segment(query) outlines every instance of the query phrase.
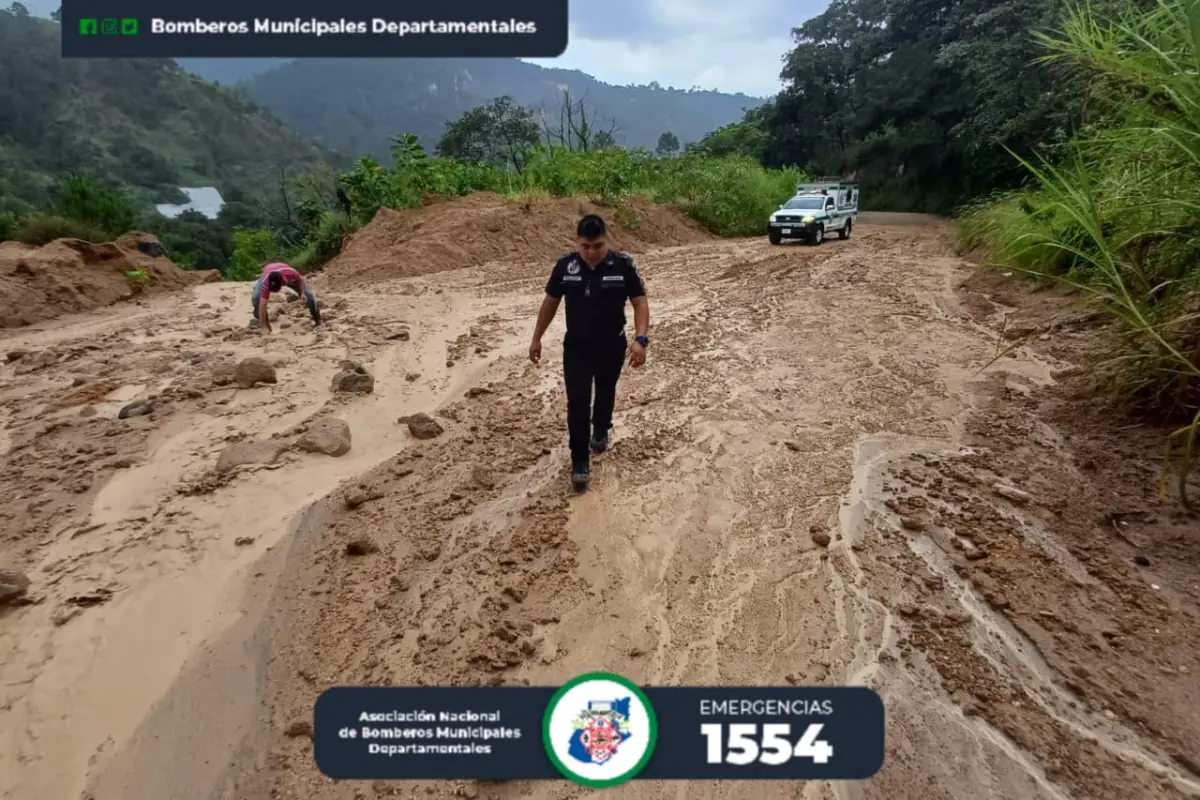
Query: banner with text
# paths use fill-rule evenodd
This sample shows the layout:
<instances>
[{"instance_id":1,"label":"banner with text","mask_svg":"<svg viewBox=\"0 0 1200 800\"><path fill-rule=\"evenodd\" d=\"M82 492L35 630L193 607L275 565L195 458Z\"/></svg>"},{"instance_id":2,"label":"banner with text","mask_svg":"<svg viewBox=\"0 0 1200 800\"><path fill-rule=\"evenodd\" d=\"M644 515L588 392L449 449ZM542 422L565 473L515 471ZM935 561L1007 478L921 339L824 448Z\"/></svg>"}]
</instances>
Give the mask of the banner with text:
<instances>
[{"instance_id":1,"label":"banner with text","mask_svg":"<svg viewBox=\"0 0 1200 800\"><path fill-rule=\"evenodd\" d=\"M884 757L884 706L878 694L866 687L644 687L612 673L589 673L559 687L334 687L319 696L314 710L314 755L321 772L336 779L470 779L481 780L568 779L593 788L615 786L635 778L665 780L827 780L868 778L881 768Z\"/></svg>"},{"instance_id":2,"label":"banner with text","mask_svg":"<svg viewBox=\"0 0 1200 800\"><path fill-rule=\"evenodd\" d=\"M396 3L385 0L341 0L334 5L322 0L293 0L285 5L274 0L114 0L63 0L61 11L63 57L237 57L242 58L371 57L557 57L566 49L568 38L568 4L562 0L456 0Z\"/></svg>"}]
</instances>

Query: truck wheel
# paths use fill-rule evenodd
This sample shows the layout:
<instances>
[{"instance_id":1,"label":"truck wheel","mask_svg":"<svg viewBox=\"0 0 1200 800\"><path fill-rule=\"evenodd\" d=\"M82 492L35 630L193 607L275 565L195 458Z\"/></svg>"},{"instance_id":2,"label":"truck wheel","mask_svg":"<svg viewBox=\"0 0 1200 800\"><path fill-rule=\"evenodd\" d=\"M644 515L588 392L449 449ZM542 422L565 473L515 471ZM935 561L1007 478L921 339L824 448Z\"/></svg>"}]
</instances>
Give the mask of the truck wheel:
<instances>
[{"instance_id":1,"label":"truck wheel","mask_svg":"<svg viewBox=\"0 0 1200 800\"><path fill-rule=\"evenodd\" d=\"M781 244L782 240L781 234L774 230L768 232L768 234L770 243L773 245L777 245Z\"/></svg>"},{"instance_id":2,"label":"truck wheel","mask_svg":"<svg viewBox=\"0 0 1200 800\"><path fill-rule=\"evenodd\" d=\"M839 231L839 237L844 240L851 238L852 228L852 220L847 219L845 225L842 230Z\"/></svg>"},{"instance_id":3,"label":"truck wheel","mask_svg":"<svg viewBox=\"0 0 1200 800\"><path fill-rule=\"evenodd\" d=\"M818 225L812 234L811 241L812 246L818 246L824 241L824 229L823 225Z\"/></svg>"}]
</instances>

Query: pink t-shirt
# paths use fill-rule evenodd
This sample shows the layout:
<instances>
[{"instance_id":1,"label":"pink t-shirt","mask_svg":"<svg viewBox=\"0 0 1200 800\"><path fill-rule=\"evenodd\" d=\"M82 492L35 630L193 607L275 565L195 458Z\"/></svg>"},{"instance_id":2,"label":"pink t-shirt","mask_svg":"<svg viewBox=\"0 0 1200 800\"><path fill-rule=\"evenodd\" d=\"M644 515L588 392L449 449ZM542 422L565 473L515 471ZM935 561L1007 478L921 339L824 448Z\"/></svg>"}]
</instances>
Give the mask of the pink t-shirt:
<instances>
[{"instance_id":1,"label":"pink t-shirt","mask_svg":"<svg viewBox=\"0 0 1200 800\"><path fill-rule=\"evenodd\" d=\"M273 272L280 272L283 278L284 285L298 288L303 282L303 277L299 272L285 263L279 262L275 262L266 265L261 276L262 281L261 290L261 296L265 298L270 295L270 290L267 279L268 275Z\"/></svg>"}]
</instances>

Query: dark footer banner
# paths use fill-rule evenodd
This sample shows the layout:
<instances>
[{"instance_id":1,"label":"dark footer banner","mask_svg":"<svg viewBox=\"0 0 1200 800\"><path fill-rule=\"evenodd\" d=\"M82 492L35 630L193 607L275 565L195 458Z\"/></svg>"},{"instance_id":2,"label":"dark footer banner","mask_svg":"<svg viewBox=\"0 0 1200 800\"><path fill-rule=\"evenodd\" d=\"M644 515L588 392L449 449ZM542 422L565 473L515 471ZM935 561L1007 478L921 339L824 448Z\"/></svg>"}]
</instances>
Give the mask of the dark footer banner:
<instances>
[{"instance_id":1,"label":"dark footer banner","mask_svg":"<svg viewBox=\"0 0 1200 800\"><path fill-rule=\"evenodd\" d=\"M560 687L342 687L328 689L316 700L314 724L314 755L320 770L337 779L460 779L493 780L567 779L601 789L633 779L684 780L814 780L865 779L879 770L884 758L884 706L878 694L866 687L639 687L619 675L590 672Z\"/></svg>"}]
</instances>

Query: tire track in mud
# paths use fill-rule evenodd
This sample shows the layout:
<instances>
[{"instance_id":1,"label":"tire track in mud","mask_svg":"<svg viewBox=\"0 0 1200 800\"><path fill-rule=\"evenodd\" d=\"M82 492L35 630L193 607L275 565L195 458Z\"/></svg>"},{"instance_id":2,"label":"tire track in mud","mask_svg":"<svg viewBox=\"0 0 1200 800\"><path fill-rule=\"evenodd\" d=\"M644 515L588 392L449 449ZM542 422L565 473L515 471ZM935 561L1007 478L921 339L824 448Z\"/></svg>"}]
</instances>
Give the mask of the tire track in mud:
<instances>
[{"instance_id":1,"label":"tire track in mud","mask_svg":"<svg viewBox=\"0 0 1200 800\"><path fill-rule=\"evenodd\" d=\"M987 328L965 314L953 288L966 273L933 226L869 230L855 239L811 249L740 241L664 250L639 259L651 293L654 344L647 367L622 378L613 448L596 463L592 492L573 498L566 489L563 406L554 333L547 338L548 362L537 371L514 356L491 367L485 393L449 406L446 435L418 445L366 480L379 500L341 517L312 544L323 579L299 603L294 645L277 657L275 721L304 715L321 687L333 683L555 684L589 669L613 668L642 683L863 683L881 690L889 710L888 757L881 775L863 784L786 786L630 784L616 791L621 797L753 797L936 798L1187 796L1196 779L1119 717L1106 717L1066 694L1035 643L988 608L965 577L978 564L950 543L909 530L893 507L910 455L952 465L977 407L975 371L992 359L996 347ZM271 784L278 795L329 798L369 796L574 797L586 793L565 783L375 784L368 793L318 776L305 741L275 739ZM481 291L475 278L445 277L445 290L477 292L516 310L522 292L534 307L544 276L513 273L512 284ZM345 541L368 530L382 552L365 560L345 557ZM1024 356L988 368L990 373L1036 374L1041 367ZM945 502L960 507L987 486L977 476ZM504 325L519 344L530 322L513 316Z\"/></svg>"}]
</instances>

